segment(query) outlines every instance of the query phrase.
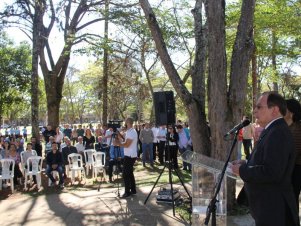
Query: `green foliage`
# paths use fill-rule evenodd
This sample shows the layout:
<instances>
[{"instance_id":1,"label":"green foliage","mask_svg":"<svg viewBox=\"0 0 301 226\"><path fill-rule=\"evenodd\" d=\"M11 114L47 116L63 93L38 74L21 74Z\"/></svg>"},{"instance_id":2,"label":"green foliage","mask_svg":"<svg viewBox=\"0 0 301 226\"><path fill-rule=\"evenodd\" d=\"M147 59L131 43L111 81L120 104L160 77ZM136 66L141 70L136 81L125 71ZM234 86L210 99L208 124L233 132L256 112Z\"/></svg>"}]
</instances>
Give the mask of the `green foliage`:
<instances>
[{"instance_id":1,"label":"green foliage","mask_svg":"<svg viewBox=\"0 0 301 226\"><path fill-rule=\"evenodd\" d=\"M28 100L30 84L31 68L31 53L30 46L26 43L21 43L17 46L9 39L5 33L0 33L0 54L1 58L0 65L0 77L1 81L0 86L0 115L2 116L5 109L11 108L14 104L19 105L21 101Z\"/></svg>"},{"instance_id":2,"label":"green foliage","mask_svg":"<svg viewBox=\"0 0 301 226\"><path fill-rule=\"evenodd\" d=\"M301 96L299 88L301 85L300 81L296 80L297 73L293 71L294 66L299 65L300 68L301 52L301 47L300 43L301 37L300 33L301 27L301 8L300 1L294 0L258 0L256 3L254 27L254 35L256 47L257 67L258 67L257 72L258 80L260 83L261 91L273 89L272 84L277 82L280 92L285 96ZM240 14L241 1L236 1L227 5L226 13L227 25L227 52L230 53L235 39L237 25ZM252 101L252 90L248 88L248 102L245 107L251 112ZM276 65L273 65L272 59L275 55ZM252 87L251 75L249 81L249 87ZM228 62L230 59L228 53Z\"/></svg>"}]
</instances>

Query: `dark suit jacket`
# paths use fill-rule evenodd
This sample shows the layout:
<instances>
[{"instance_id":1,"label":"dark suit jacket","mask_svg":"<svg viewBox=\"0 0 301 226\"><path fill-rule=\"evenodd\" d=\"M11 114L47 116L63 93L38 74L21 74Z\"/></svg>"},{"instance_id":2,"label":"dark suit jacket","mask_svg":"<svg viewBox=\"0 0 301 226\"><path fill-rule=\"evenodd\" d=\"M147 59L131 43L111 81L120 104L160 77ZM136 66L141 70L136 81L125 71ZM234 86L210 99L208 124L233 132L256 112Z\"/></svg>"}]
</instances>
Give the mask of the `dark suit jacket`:
<instances>
[{"instance_id":1,"label":"dark suit jacket","mask_svg":"<svg viewBox=\"0 0 301 226\"><path fill-rule=\"evenodd\" d=\"M62 153L64 165L69 165L68 159L68 155L72 153L77 153L77 151L76 147L72 146L67 146L63 148L62 149Z\"/></svg>"},{"instance_id":2,"label":"dark suit jacket","mask_svg":"<svg viewBox=\"0 0 301 226\"><path fill-rule=\"evenodd\" d=\"M291 183L291 176L295 160L294 147L292 135L284 119L278 119L271 124L267 129L263 131L256 146L251 154L249 161L240 167L240 176L245 183L245 190L246 190L250 206L251 213L256 222L256 226L288 226L288 217L294 221L291 225L299 225L299 221L296 203L294 200L294 195Z\"/></svg>"}]
</instances>

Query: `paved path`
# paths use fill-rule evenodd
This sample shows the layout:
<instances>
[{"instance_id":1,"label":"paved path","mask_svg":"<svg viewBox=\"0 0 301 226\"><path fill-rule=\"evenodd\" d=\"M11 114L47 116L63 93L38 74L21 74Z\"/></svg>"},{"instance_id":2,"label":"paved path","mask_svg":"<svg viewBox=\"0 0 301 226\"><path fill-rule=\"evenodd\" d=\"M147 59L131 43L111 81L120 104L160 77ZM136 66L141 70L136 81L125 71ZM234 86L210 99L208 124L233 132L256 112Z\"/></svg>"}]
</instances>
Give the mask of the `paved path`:
<instances>
[{"instance_id":1,"label":"paved path","mask_svg":"<svg viewBox=\"0 0 301 226\"><path fill-rule=\"evenodd\" d=\"M66 226L98 225L135 226L145 225L150 226L176 226L189 225L189 223L182 220L177 212L174 218L172 211L172 206L167 204L156 204L156 188L150 197L146 205L143 204L152 187L144 187L137 190L137 195L124 199L118 198L116 194L117 188L103 188L98 192L97 190L79 191L75 190L71 191L54 193L35 197L24 194L13 195L5 199L0 201L0 226L24 225L37 226L59 225ZM246 216L228 218L228 226L252 226L254 225L250 216ZM120 192L124 191L121 188Z\"/></svg>"},{"instance_id":2,"label":"paved path","mask_svg":"<svg viewBox=\"0 0 301 226\"><path fill-rule=\"evenodd\" d=\"M178 216L174 217L172 213L172 208L168 204L158 205L155 201L155 195L152 194L146 205L143 204L146 196L151 188L138 189L138 194L125 199L118 198L116 194L116 189L106 188L99 191L95 190L87 191L71 191L45 195L34 197L26 195L19 195L16 197L10 197L4 200L0 201L0 226L25 225L64 225L68 226L93 225L163 225L189 225L185 222Z\"/></svg>"}]
</instances>

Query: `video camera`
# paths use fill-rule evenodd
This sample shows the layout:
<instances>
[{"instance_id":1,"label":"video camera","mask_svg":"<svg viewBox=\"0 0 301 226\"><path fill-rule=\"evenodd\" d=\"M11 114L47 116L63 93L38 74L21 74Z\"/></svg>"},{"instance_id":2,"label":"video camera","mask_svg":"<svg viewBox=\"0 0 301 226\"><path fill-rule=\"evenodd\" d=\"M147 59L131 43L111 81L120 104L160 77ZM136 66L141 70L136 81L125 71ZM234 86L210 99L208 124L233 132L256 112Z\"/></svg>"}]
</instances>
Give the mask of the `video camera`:
<instances>
[{"instance_id":1,"label":"video camera","mask_svg":"<svg viewBox=\"0 0 301 226\"><path fill-rule=\"evenodd\" d=\"M108 128L112 128L114 133L118 132L117 131L121 126L121 122L124 122L121 120L109 120L108 127Z\"/></svg>"}]
</instances>

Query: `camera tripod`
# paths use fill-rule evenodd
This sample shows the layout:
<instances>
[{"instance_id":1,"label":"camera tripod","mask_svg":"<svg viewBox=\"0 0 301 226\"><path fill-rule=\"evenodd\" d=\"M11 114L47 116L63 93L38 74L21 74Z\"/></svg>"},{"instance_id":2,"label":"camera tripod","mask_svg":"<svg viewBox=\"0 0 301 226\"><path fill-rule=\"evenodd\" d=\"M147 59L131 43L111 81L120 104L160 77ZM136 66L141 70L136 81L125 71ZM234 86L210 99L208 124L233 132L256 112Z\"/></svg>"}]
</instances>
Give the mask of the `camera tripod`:
<instances>
[{"instance_id":1,"label":"camera tripod","mask_svg":"<svg viewBox=\"0 0 301 226\"><path fill-rule=\"evenodd\" d=\"M121 157L120 146L112 146L112 140L116 138L117 134L116 132L113 132L111 136L109 144L107 148L108 148L107 154L108 154L110 160L109 161L109 174L110 180L113 173L117 175L117 196L120 197L120 188L118 180L119 175L121 166L120 167ZM114 157L112 160L110 159L111 149L113 147L113 153ZM99 183L98 192L100 189L100 185ZM114 166L116 166L116 168L114 171Z\"/></svg>"},{"instance_id":2,"label":"camera tripod","mask_svg":"<svg viewBox=\"0 0 301 226\"><path fill-rule=\"evenodd\" d=\"M121 155L120 148L119 146L115 146L113 147L114 155L114 160L110 161L109 164L109 172L110 170L112 174L116 174L117 176L117 180L116 178L117 184L117 196L120 197L120 188L118 180L119 180L119 174L121 171ZM114 166L116 167L114 171Z\"/></svg>"},{"instance_id":3,"label":"camera tripod","mask_svg":"<svg viewBox=\"0 0 301 226\"><path fill-rule=\"evenodd\" d=\"M174 166L173 168L173 163L170 159L170 154L169 139L167 138L166 142L167 158L168 156L167 161L166 160L163 168L160 173L160 174L157 179L150 192L144 202L145 205L157 184L160 178L164 172L166 167L168 167L169 179L169 184L170 184L172 200L173 214L175 217L175 204L173 188L172 174L172 170L175 172L185 190L189 198L190 202L191 202L192 199L180 175L179 176L178 168L177 170Z\"/></svg>"}]
</instances>

